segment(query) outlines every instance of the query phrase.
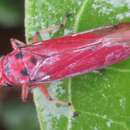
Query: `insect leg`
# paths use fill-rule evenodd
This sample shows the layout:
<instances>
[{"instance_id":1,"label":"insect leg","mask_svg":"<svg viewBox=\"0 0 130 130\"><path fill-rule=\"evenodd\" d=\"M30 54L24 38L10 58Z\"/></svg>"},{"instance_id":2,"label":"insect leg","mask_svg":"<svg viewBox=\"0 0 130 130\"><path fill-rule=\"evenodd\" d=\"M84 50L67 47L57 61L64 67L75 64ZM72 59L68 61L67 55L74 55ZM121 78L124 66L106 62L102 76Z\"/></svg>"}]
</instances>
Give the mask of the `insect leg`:
<instances>
[{"instance_id":1,"label":"insect leg","mask_svg":"<svg viewBox=\"0 0 130 130\"><path fill-rule=\"evenodd\" d=\"M23 102L26 102L28 96L29 90L29 86L25 84L22 86L22 88L21 97Z\"/></svg>"},{"instance_id":2,"label":"insect leg","mask_svg":"<svg viewBox=\"0 0 130 130\"><path fill-rule=\"evenodd\" d=\"M39 87L40 91L44 94L44 96L50 100L51 100L51 97L50 97L47 89L45 85L40 85Z\"/></svg>"},{"instance_id":3,"label":"insect leg","mask_svg":"<svg viewBox=\"0 0 130 130\"><path fill-rule=\"evenodd\" d=\"M61 105L69 107L69 108L72 113L72 117L76 117L78 114L75 110L73 105L71 104L73 103L63 101L61 100L55 99L50 96L47 89L44 85L40 85L39 88L41 91L45 96L48 100L55 104Z\"/></svg>"},{"instance_id":4,"label":"insect leg","mask_svg":"<svg viewBox=\"0 0 130 130\"><path fill-rule=\"evenodd\" d=\"M105 71L105 69L103 68L99 70L95 70L91 72L94 72L92 73L99 74L101 77Z\"/></svg>"},{"instance_id":5,"label":"insect leg","mask_svg":"<svg viewBox=\"0 0 130 130\"><path fill-rule=\"evenodd\" d=\"M52 34L56 33L57 32L62 28L65 26L62 24L58 24L60 25L54 25L50 26L47 28L46 28L39 32L36 32L34 36L33 37L32 41L35 43L35 42L39 42L39 37L42 36L46 36L51 33ZM46 39L46 38L45 37L45 39Z\"/></svg>"},{"instance_id":6,"label":"insect leg","mask_svg":"<svg viewBox=\"0 0 130 130\"><path fill-rule=\"evenodd\" d=\"M17 49L25 46L26 44L23 42L16 39L11 38L10 41L13 49Z\"/></svg>"},{"instance_id":7,"label":"insect leg","mask_svg":"<svg viewBox=\"0 0 130 130\"><path fill-rule=\"evenodd\" d=\"M62 23L60 24L50 26L47 28L43 29L40 31L35 33L35 34L32 39L33 42L36 43L34 42L39 42L39 37L42 36L40 35L45 36L49 34L53 34L59 31L60 29L65 27L67 20L67 18L71 15L66 15L64 18ZM45 37L45 39L46 39L46 38Z\"/></svg>"}]
</instances>

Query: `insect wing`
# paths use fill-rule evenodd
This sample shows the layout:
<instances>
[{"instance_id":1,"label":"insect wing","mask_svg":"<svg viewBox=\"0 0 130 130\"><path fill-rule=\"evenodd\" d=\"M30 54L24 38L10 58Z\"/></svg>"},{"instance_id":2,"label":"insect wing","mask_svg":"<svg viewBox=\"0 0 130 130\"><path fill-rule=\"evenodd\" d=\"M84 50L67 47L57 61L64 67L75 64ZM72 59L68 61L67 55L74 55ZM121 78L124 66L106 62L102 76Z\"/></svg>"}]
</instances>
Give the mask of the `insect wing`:
<instances>
[{"instance_id":1,"label":"insect wing","mask_svg":"<svg viewBox=\"0 0 130 130\"><path fill-rule=\"evenodd\" d=\"M78 38L75 43L72 39L65 41L67 40L61 40L55 43L55 39L54 42L55 45L53 45L52 41L47 41L46 43L30 46L26 48L22 48L22 52L23 52L26 58L25 57L24 62L29 72L29 74L32 82L33 81L38 82L42 82L48 80L53 80L53 76L54 78L54 80L60 77L57 75L56 77L52 75L54 75L58 73L56 72L64 69L64 68L68 66L68 64L72 64L72 62L74 62L79 59L80 56L79 49L82 53L83 48L86 48L87 44L89 44L97 39L95 35L94 37L96 38L90 38L90 36L89 35L89 39L85 39L82 37L80 37L81 42L77 42L80 40ZM65 47L65 48L62 47L66 46ZM89 48L88 46L87 49ZM67 42L67 46L66 44ZM74 54L74 58L73 56ZM82 39L84 40L81 40ZM79 45L80 44L82 45Z\"/></svg>"},{"instance_id":2,"label":"insect wing","mask_svg":"<svg viewBox=\"0 0 130 130\"><path fill-rule=\"evenodd\" d=\"M33 81L38 82L49 82L54 80L58 80L63 78L72 76L88 72L93 70L102 68L108 65L114 64L115 63L123 59L126 59L130 54L130 48L129 43L130 45L130 39L129 35L130 33L129 29L128 29L125 24L125 29L123 24L123 26L119 26L116 30L113 26L106 34L105 30L103 33L84 33L76 34L59 38L49 40L45 41L40 44L34 45L26 48L29 53L30 50L30 54L41 56L41 59L39 62L40 65L37 68L36 65L31 77Z\"/></svg>"}]
</instances>

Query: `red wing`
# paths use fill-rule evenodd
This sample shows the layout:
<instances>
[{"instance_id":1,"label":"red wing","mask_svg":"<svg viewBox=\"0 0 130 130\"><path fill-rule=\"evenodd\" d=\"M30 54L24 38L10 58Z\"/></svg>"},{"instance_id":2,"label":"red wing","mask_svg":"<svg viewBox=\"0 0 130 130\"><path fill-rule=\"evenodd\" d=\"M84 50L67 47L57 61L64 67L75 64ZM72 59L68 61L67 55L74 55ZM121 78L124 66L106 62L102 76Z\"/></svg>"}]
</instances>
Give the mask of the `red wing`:
<instances>
[{"instance_id":1,"label":"red wing","mask_svg":"<svg viewBox=\"0 0 130 130\"><path fill-rule=\"evenodd\" d=\"M26 49L38 55L49 55L49 56L54 54L61 53L68 50L69 51L73 50L73 49L89 46L93 46L93 44L91 44L100 38L102 38L108 36L113 39L113 38L120 37L122 38L122 33L130 29L130 23L126 23L128 24L119 24L115 26L110 26L102 27L85 32L75 34L62 37L48 40L26 47ZM117 36L113 35L115 34L119 34Z\"/></svg>"},{"instance_id":2,"label":"red wing","mask_svg":"<svg viewBox=\"0 0 130 130\"><path fill-rule=\"evenodd\" d=\"M41 82L39 81L48 80L45 78L48 78L48 75L53 75L57 69L63 67L63 66L68 64L73 61L69 58L73 55L75 55L75 59L74 57L75 60L77 56L74 54L74 50L76 53L78 49L79 52L79 48L81 50L84 48L89 49L89 46L87 45L95 46L90 44L93 42L95 45L95 41L99 38L94 34L83 34L85 35L75 36L68 36L61 38L50 40L45 41L41 44L37 44L24 48L22 48L22 52L25 56L26 58L23 59L26 66L29 72L31 80L34 81ZM32 58L35 59L36 62L37 60L36 64L32 64L31 60ZM63 62L62 59L66 60L66 63ZM67 60L68 58L68 62Z\"/></svg>"},{"instance_id":3,"label":"red wing","mask_svg":"<svg viewBox=\"0 0 130 130\"><path fill-rule=\"evenodd\" d=\"M29 64L28 62L28 69L30 69L30 75L31 81L32 81L36 83L45 82L49 82L54 80L58 80L63 78L91 71L95 69L103 68L104 66L112 64L123 59L127 58L130 52L129 44L130 38L129 36L130 32L127 27L121 27L113 31L113 27L112 27L107 30L107 34L103 29L104 32L102 34L100 29L99 31L100 33L96 32L92 33L86 33L75 35L68 36L60 38L48 40L43 42L43 43L30 46L22 49L23 52L36 58L37 60L36 64L31 67L29 67L30 62Z\"/></svg>"},{"instance_id":4,"label":"red wing","mask_svg":"<svg viewBox=\"0 0 130 130\"><path fill-rule=\"evenodd\" d=\"M82 35L74 36L73 35L71 36L67 36L60 38L48 40L42 42L37 44L35 44L24 49L30 50L29 51L38 55L47 55L49 56L54 55L58 53L61 53L66 51L70 51L77 48L84 46L88 45L86 44L91 44L93 42L97 39L99 39L97 38L99 37L94 34L86 34Z\"/></svg>"}]
</instances>

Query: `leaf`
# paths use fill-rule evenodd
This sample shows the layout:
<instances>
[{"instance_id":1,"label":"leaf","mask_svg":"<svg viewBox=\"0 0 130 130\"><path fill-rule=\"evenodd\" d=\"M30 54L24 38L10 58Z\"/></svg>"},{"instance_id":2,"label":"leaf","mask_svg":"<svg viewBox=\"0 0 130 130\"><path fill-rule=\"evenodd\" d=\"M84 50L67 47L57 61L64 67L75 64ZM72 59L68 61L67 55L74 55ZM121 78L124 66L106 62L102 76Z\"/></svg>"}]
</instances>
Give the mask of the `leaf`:
<instances>
[{"instance_id":1,"label":"leaf","mask_svg":"<svg viewBox=\"0 0 130 130\"><path fill-rule=\"evenodd\" d=\"M41 130L105 130L109 129L114 130L130 130L130 106L129 102L130 96L130 82L129 78L130 72L130 61L128 60L109 67L96 73L91 73L79 76L74 78L52 83L48 87L49 93L56 98L61 99L67 101L71 101L75 107L76 111L79 111L79 116L75 118L72 118L71 112L68 107L62 106L56 106L55 104L48 102L38 89L33 91L34 95L34 99L38 115ZM41 0L37 1L33 0L26 0L25 5L26 5L25 18L25 23L26 35L27 39L31 39L32 35L37 31L41 29L50 25L60 23L63 19L66 13L71 13L75 15L68 19L66 28L56 35L62 35L65 33L71 32L74 27L74 31L80 31L99 26L113 24L118 23L122 21L128 21L130 14L129 12L130 8L130 2L127 0L86 0L82 1L74 0ZM49 35L49 37L55 37L50 35Z\"/></svg>"}]
</instances>

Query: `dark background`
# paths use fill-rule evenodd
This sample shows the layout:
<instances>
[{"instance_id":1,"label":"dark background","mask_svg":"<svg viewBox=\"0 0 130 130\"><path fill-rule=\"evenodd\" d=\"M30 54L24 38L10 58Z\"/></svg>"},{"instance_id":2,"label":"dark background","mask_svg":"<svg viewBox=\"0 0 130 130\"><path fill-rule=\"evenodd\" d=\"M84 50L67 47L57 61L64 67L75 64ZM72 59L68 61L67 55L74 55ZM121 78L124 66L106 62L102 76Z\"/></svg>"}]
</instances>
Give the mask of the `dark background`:
<instances>
[{"instance_id":1,"label":"dark background","mask_svg":"<svg viewBox=\"0 0 130 130\"><path fill-rule=\"evenodd\" d=\"M9 87L4 87L1 89L0 90L0 130L38 130L39 128L38 124L37 117L31 95L30 95L29 99L27 103L23 103L20 98L20 89L14 87L8 86ZM24 0L0 0L0 55L2 55L6 54L12 50L10 43L10 38L16 38L22 41L25 41L24 30Z\"/></svg>"}]
</instances>

